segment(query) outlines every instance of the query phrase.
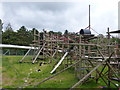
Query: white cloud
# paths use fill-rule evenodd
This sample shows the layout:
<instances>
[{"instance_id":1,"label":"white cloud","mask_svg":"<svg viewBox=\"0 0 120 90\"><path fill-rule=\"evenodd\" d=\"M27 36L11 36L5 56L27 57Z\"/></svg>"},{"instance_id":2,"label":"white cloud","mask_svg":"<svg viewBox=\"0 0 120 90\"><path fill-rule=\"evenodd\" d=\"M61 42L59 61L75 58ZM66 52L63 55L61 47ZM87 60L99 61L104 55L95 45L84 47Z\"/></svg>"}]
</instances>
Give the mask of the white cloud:
<instances>
[{"instance_id":1,"label":"white cloud","mask_svg":"<svg viewBox=\"0 0 120 90\"><path fill-rule=\"evenodd\" d=\"M98 0L93 0L94 3L92 4L96 6L95 7L93 14L92 12L92 16L93 22L95 27L97 28L97 27L101 29L109 27L113 29L117 29L118 27L118 20L117 22L118 18L118 0L106 0L102 1ZM103 33L103 30L102 31Z\"/></svg>"},{"instance_id":2,"label":"white cloud","mask_svg":"<svg viewBox=\"0 0 120 90\"><path fill-rule=\"evenodd\" d=\"M20 28L20 26L24 25L28 28L30 29L32 28L36 28L40 30L44 28L45 28L56 31L63 31L66 29L73 32L77 32L82 28L86 28L88 25L88 5L91 4L91 25L97 32L101 33L105 33L107 28L108 27L109 27L113 30L118 28L117 22L118 16L118 5L118 0L114 1L116 0L90 0L92 1L86 0L81 0L80 2L74 3L67 3L63 2L55 3L42 2L36 3L3 3L3 7L1 11L0 9L0 13L3 13L3 15L0 15L4 22L6 24L10 22L15 30L16 30ZM1 3L0 6L1 8ZM3 16L5 17L2 17Z\"/></svg>"}]
</instances>

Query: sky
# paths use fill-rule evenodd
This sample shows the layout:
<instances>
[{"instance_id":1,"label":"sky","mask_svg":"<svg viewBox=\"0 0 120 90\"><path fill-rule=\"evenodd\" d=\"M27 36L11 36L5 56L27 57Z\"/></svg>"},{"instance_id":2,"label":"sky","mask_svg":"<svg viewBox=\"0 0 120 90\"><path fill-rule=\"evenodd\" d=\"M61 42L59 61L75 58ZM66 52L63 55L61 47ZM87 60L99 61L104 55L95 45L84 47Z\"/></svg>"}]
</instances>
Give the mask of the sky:
<instances>
[{"instance_id":1,"label":"sky","mask_svg":"<svg viewBox=\"0 0 120 90\"><path fill-rule=\"evenodd\" d=\"M45 2L41 1L33 2L30 1L26 2L20 1L22 2L6 2L4 1L0 2L0 17L2 20L4 24L3 25L4 29L5 29L9 22L14 30L18 30L21 26L26 26L27 29L30 30L33 28L35 28L40 31L42 31L42 29L45 29L49 31L51 30L54 31L59 31L64 32L66 29L71 32L78 32L82 29L86 28L89 24L88 22L89 18L89 14L88 9L90 3L91 7L91 28L94 29L90 31L94 34L105 34L107 31L108 26L110 29L110 31L119 29L118 28L118 1L120 0L84 0L74 1L70 2L70 0L68 1L63 1L55 2L49 1Z\"/></svg>"}]
</instances>

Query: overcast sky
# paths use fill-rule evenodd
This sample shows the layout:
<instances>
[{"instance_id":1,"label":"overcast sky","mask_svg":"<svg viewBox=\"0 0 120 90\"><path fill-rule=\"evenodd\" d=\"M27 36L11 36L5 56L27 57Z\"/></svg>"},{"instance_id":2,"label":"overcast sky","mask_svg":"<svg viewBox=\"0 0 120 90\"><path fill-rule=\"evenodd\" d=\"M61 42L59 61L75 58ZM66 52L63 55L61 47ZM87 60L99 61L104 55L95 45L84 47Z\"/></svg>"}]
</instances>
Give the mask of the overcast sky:
<instances>
[{"instance_id":1,"label":"overcast sky","mask_svg":"<svg viewBox=\"0 0 120 90\"><path fill-rule=\"evenodd\" d=\"M5 28L8 23L11 23L12 27L14 30L18 30L20 27L24 25L25 26L29 29L35 28L39 30L40 31L42 31L42 29L52 30L55 31L59 31L64 32L66 29L71 32L78 32L80 29L85 28L88 26L88 11L89 3L91 6L91 27L99 33L105 34L106 30L107 32L107 27L110 27L110 31L119 29L118 28L118 2L119 0L81 0L78 2L1 2L0 5L0 17L3 21L4 25ZM93 30L92 33L95 33Z\"/></svg>"}]
</instances>

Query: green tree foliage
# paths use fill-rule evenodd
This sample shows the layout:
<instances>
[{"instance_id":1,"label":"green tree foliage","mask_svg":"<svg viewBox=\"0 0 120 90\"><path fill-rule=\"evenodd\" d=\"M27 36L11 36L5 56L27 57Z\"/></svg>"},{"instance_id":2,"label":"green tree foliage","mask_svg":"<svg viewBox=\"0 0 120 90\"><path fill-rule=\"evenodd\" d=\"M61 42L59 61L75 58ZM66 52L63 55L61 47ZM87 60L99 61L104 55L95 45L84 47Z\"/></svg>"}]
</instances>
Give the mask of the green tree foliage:
<instances>
[{"instance_id":1,"label":"green tree foliage","mask_svg":"<svg viewBox=\"0 0 120 90\"><path fill-rule=\"evenodd\" d=\"M24 26L20 27L15 33L14 30L12 28L10 22L5 29L4 33L2 30L2 43L5 44L21 45L28 45L32 44L32 40L34 39L34 31L37 35L38 34L38 30L35 28L34 28L31 30L26 30L28 29ZM55 32L51 31L48 33L52 33L54 35L62 35L62 32ZM39 39L43 39L43 33L41 32L40 34L41 38Z\"/></svg>"},{"instance_id":2,"label":"green tree foliage","mask_svg":"<svg viewBox=\"0 0 120 90\"><path fill-rule=\"evenodd\" d=\"M19 45L28 45L33 42L32 41L33 38L31 32L27 30L25 26L23 26L18 30L17 31L17 39L19 39L15 42Z\"/></svg>"},{"instance_id":3,"label":"green tree foliage","mask_svg":"<svg viewBox=\"0 0 120 90\"><path fill-rule=\"evenodd\" d=\"M6 28L5 30L6 31L2 33L2 42L5 44L15 44L16 40L17 40L16 35L17 37L16 32L14 32L10 24L11 23L9 23Z\"/></svg>"},{"instance_id":4,"label":"green tree foliage","mask_svg":"<svg viewBox=\"0 0 120 90\"><path fill-rule=\"evenodd\" d=\"M62 35L62 32L58 31L57 33L58 35Z\"/></svg>"},{"instance_id":5,"label":"green tree foliage","mask_svg":"<svg viewBox=\"0 0 120 90\"><path fill-rule=\"evenodd\" d=\"M2 43L4 44L8 44L21 45L28 45L32 43L33 37L33 30L30 30L28 31L25 26L20 27L19 31L18 29L17 32L14 32L10 24L9 23L5 30L6 31L2 33Z\"/></svg>"},{"instance_id":6,"label":"green tree foliage","mask_svg":"<svg viewBox=\"0 0 120 90\"><path fill-rule=\"evenodd\" d=\"M68 33L68 30L65 30L64 35L68 35L69 31Z\"/></svg>"},{"instance_id":7,"label":"green tree foliage","mask_svg":"<svg viewBox=\"0 0 120 90\"><path fill-rule=\"evenodd\" d=\"M49 31L50 36L51 34L56 35L62 35L62 32L58 31L59 32Z\"/></svg>"},{"instance_id":8,"label":"green tree foliage","mask_svg":"<svg viewBox=\"0 0 120 90\"><path fill-rule=\"evenodd\" d=\"M11 24L9 23L7 26L5 31L13 31Z\"/></svg>"}]
</instances>

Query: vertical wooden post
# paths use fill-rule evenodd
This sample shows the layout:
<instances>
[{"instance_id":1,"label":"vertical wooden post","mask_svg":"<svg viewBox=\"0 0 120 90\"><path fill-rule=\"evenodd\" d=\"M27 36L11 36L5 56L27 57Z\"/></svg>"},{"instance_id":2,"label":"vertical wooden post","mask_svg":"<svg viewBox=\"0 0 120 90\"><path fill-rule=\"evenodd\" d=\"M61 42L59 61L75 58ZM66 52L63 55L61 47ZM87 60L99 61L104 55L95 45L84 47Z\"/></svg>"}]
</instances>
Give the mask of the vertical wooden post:
<instances>
[{"instance_id":1,"label":"vertical wooden post","mask_svg":"<svg viewBox=\"0 0 120 90\"><path fill-rule=\"evenodd\" d=\"M90 51L91 53L90 49L90 46L88 46L88 56L90 56Z\"/></svg>"},{"instance_id":2,"label":"vertical wooden post","mask_svg":"<svg viewBox=\"0 0 120 90\"><path fill-rule=\"evenodd\" d=\"M86 50L84 45L83 48L83 54L85 58L85 56L86 52L85 54Z\"/></svg>"},{"instance_id":3,"label":"vertical wooden post","mask_svg":"<svg viewBox=\"0 0 120 90\"><path fill-rule=\"evenodd\" d=\"M97 37L97 45L100 45L99 41L100 39L100 37ZM98 56L99 52L97 51L96 50L97 54L97 58L99 55Z\"/></svg>"},{"instance_id":4,"label":"vertical wooden post","mask_svg":"<svg viewBox=\"0 0 120 90\"><path fill-rule=\"evenodd\" d=\"M91 26L90 25L90 4L89 7L89 31Z\"/></svg>"},{"instance_id":5,"label":"vertical wooden post","mask_svg":"<svg viewBox=\"0 0 120 90\"><path fill-rule=\"evenodd\" d=\"M81 53L82 49L81 51L81 45L79 45L79 57L81 57ZM81 35L79 35L79 43L81 43Z\"/></svg>"},{"instance_id":6,"label":"vertical wooden post","mask_svg":"<svg viewBox=\"0 0 120 90\"><path fill-rule=\"evenodd\" d=\"M108 55L110 55L110 45L109 47L110 43L110 38L109 27L108 28Z\"/></svg>"},{"instance_id":7,"label":"vertical wooden post","mask_svg":"<svg viewBox=\"0 0 120 90\"><path fill-rule=\"evenodd\" d=\"M43 33L43 37L40 43L40 45L42 45L47 41L44 40L45 36L45 33ZM43 58L45 58L45 52L43 47ZM47 42L46 45L47 47ZM46 47L45 46L45 48L46 48Z\"/></svg>"},{"instance_id":8,"label":"vertical wooden post","mask_svg":"<svg viewBox=\"0 0 120 90\"><path fill-rule=\"evenodd\" d=\"M52 54L53 49L53 45L52 44L53 44L52 40L53 42L52 34L51 32L50 36L51 40L50 38L51 42L51 59L50 62L52 62L52 56L53 52Z\"/></svg>"},{"instance_id":9,"label":"vertical wooden post","mask_svg":"<svg viewBox=\"0 0 120 90\"><path fill-rule=\"evenodd\" d=\"M108 55L110 55L110 46L109 48L110 42L110 38L109 27L108 28ZM111 75L110 76L111 72L110 74L111 71L109 66L108 68L108 77L110 80L110 77ZM108 79L108 85L110 88L110 81ZM110 60L106 61L110 64Z\"/></svg>"},{"instance_id":10,"label":"vertical wooden post","mask_svg":"<svg viewBox=\"0 0 120 90\"><path fill-rule=\"evenodd\" d=\"M81 54L82 50L81 44L80 46L82 39L81 41L81 37L82 37L80 33L79 34L79 58L80 62L77 64L76 65L76 69L78 70L82 68L82 60L81 56L82 58L82 52ZM80 76L78 76L80 80L81 77L82 75L81 69L80 71L76 71L79 72L76 74Z\"/></svg>"},{"instance_id":11,"label":"vertical wooden post","mask_svg":"<svg viewBox=\"0 0 120 90\"><path fill-rule=\"evenodd\" d=\"M58 49L59 51L58 44L58 37L59 35L57 33L57 50L56 57L59 57L58 56ZM59 58L57 58L57 59L58 59Z\"/></svg>"},{"instance_id":12,"label":"vertical wooden post","mask_svg":"<svg viewBox=\"0 0 120 90\"><path fill-rule=\"evenodd\" d=\"M0 43L2 43L2 32L3 24L1 18L0 20ZM2 52L2 49L0 49L0 52Z\"/></svg>"},{"instance_id":13,"label":"vertical wooden post","mask_svg":"<svg viewBox=\"0 0 120 90\"><path fill-rule=\"evenodd\" d=\"M36 37L35 33L36 35L36 30L34 28L34 49L35 47L36 49L36 45L35 44L37 43L35 43ZM34 56L35 54L35 49L34 50Z\"/></svg>"}]
</instances>

